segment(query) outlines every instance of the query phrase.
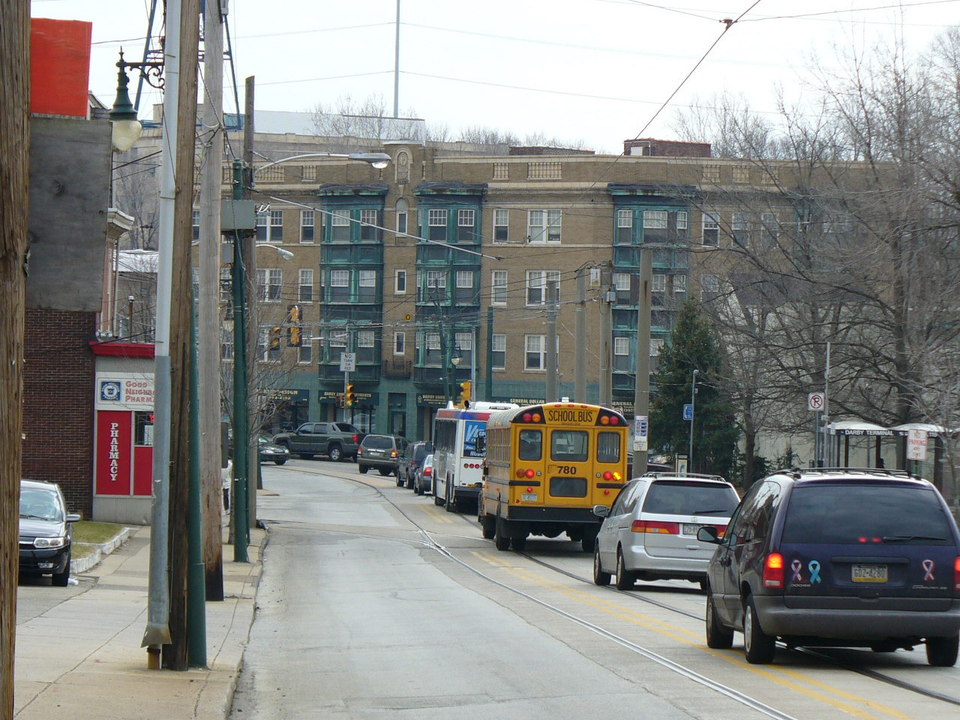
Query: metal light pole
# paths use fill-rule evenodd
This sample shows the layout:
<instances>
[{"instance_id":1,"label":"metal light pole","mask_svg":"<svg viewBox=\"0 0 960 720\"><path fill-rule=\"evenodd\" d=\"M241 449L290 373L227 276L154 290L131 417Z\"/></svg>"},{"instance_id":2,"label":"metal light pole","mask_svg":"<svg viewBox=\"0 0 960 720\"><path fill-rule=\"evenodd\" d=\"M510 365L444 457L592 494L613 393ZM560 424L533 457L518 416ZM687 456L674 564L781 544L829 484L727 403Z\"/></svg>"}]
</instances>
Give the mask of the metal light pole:
<instances>
[{"instance_id":1,"label":"metal light pole","mask_svg":"<svg viewBox=\"0 0 960 720\"><path fill-rule=\"evenodd\" d=\"M687 460L688 473L692 472L693 464L693 444L694 432L695 410L695 403L698 369L693 369L692 374L691 399L691 411L689 437L688 462Z\"/></svg>"}]
</instances>

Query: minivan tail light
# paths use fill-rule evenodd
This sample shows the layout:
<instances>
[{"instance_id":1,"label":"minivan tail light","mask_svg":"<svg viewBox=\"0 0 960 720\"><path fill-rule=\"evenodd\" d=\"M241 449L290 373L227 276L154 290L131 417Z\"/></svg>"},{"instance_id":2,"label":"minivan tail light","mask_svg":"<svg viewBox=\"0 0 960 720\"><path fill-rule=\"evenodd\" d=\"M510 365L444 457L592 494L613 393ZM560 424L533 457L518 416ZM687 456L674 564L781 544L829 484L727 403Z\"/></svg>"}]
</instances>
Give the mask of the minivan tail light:
<instances>
[{"instance_id":1,"label":"minivan tail light","mask_svg":"<svg viewBox=\"0 0 960 720\"><path fill-rule=\"evenodd\" d=\"M960 556L955 558L954 573L954 595L960 596Z\"/></svg>"},{"instance_id":2,"label":"minivan tail light","mask_svg":"<svg viewBox=\"0 0 960 720\"><path fill-rule=\"evenodd\" d=\"M783 556L778 553L770 553L765 560L763 574L763 584L765 588L782 589L784 586L784 563Z\"/></svg>"},{"instance_id":3,"label":"minivan tail light","mask_svg":"<svg viewBox=\"0 0 960 720\"><path fill-rule=\"evenodd\" d=\"M636 520L632 523L631 532L662 534L679 534L679 523L670 522L652 521Z\"/></svg>"}]
</instances>

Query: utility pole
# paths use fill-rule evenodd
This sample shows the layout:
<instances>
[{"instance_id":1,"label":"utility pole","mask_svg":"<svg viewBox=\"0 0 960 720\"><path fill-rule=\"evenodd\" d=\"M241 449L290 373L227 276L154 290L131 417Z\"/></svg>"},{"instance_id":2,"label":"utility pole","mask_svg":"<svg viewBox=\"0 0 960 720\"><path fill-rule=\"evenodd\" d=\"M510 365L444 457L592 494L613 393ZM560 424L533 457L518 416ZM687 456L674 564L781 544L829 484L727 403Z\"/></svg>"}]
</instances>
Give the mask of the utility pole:
<instances>
[{"instance_id":1,"label":"utility pole","mask_svg":"<svg viewBox=\"0 0 960 720\"><path fill-rule=\"evenodd\" d=\"M255 376L259 335L258 308L257 264L256 251L256 233L251 233L244 236L242 244L244 269L246 274L247 349L248 373ZM254 180L255 86L255 78L251 76L245 79L245 111L243 142L244 175L243 192L244 199L250 199ZM256 527L257 517L256 491L259 466L258 448L249 433L245 440L249 467L247 501L248 505L247 514L248 529ZM253 409L255 405L248 396L248 431L255 427L257 419Z\"/></svg>"},{"instance_id":2,"label":"utility pole","mask_svg":"<svg viewBox=\"0 0 960 720\"><path fill-rule=\"evenodd\" d=\"M172 304L170 318L171 401L170 486L170 518L187 519L189 511L189 453L190 443L189 422L171 423L174 417L181 420L189 417L189 375L191 360L190 326L192 310L192 272L191 253L198 61L200 0L182 0L179 24L180 44L179 81L166 92L179 94L175 153L176 153L171 295ZM186 670L188 666L188 572L190 563L188 537L181 527L170 524L168 528L170 592L170 644L163 647L163 666L172 670ZM168 15L167 28L172 28Z\"/></svg>"},{"instance_id":3,"label":"utility pole","mask_svg":"<svg viewBox=\"0 0 960 720\"><path fill-rule=\"evenodd\" d=\"M17 532L22 449L22 415L24 356L24 333L29 185L30 61L30 9L27 3L2 0L0 4L0 99L5 110L4 120L0 125L0 155L3 159L3 181L0 185L0 217L4 218L0 232L0 339L0 532L0 576L4 579L0 587L0 718L14 717L14 678L17 590L18 556Z\"/></svg>"},{"instance_id":4,"label":"utility pole","mask_svg":"<svg viewBox=\"0 0 960 720\"><path fill-rule=\"evenodd\" d=\"M557 324L558 302L558 283L554 279L547 282L547 325L546 342L546 393L545 398L546 402L554 402L558 400L557 383L558 368L557 363Z\"/></svg>"},{"instance_id":5,"label":"utility pole","mask_svg":"<svg viewBox=\"0 0 960 720\"><path fill-rule=\"evenodd\" d=\"M575 384L574 401L581 403L587 402L586 393L586 323L585 316L586 294L586 278L584 274L584 267L579 267L577 273L577 303L575 307L575 332L576 336L575 359Z\"/></svg>"},{"instance_id":6,"label":"utility pole","mask_svg":"<svg viewBox=\"0 0 960 720\"><path fill-rule=\"evenodd\" d=\"M635 433L639 430L638 424L646 424L646 436L642 438L635 437L632 468L634 477L647 472L649 425L649 392L650 320L652 281L652 251L641 248L641 266L637 302L638 308L636 350L636 370L634 404L634 417Z\"/></svg>"},{"instance_id":7,"label":"utility pole","mask_svg":"<svg viewBox=\"0 0 960 720\"><path fill-rule=\"evenodd\" d=\"M205 2L204 37L203 158L200 194L199 295L198 327L199 341L199 373L201 445L201 477L204 515L203 536L206 600L224 600L222 556L222 507L221 475L220 388L221 383L219 298L221 229L220 209L224 132L221 120L223 101L223 13L220 0Z\"/></svg>"},{"instance_id":8,"label":"utility pole","mask_svg":"<svg viewBox=\"0 0 960 720\"><path fill-rule=\"evenodd\" d=\"M487 401L493 401L493 377L494 323L494 307L488 307L487 318L487 346L485 373L485 380L486 390L485 397Z\"/></svg>"}]
</instances>

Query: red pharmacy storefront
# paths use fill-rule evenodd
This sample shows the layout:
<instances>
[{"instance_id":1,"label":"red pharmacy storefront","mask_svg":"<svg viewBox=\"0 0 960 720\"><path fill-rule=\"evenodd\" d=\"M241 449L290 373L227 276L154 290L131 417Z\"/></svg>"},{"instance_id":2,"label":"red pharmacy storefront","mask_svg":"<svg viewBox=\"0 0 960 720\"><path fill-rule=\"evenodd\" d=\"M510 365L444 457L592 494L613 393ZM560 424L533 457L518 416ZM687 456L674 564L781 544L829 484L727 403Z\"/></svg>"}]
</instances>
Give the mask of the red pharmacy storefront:
<instances>
[{"instance_id":1,"label":"red pharmacy storefront","mask_svg":"<svg viewBox=\"0 0 960 720\"><path fill-rule=\"evenodd\" d=\"M120 372L98 371L96 375L96 423L94 517L99 520L148 523L152 493L154 409L154 384L152 372Z\"/></svg>"}]
</instances>

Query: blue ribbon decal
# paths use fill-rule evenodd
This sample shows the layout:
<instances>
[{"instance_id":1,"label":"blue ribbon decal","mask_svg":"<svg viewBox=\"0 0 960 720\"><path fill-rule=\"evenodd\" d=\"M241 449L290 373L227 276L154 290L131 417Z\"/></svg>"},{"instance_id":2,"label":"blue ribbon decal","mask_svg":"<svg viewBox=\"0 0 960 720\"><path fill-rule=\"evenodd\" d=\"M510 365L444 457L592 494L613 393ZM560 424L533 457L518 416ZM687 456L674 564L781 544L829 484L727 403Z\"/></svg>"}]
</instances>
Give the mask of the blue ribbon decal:
<instances>
[{"instance_id":1,"label":"blue ribbon decal","mask_svg":"<svg viewBox=\"0 0 960 720\"><path fill-rule=\"evenodd\" d=\"M820 575L820 571L821 565L819 561L814 560L809 563L808 568L811 574L810 580L811 584L816 583L822 582Z\"/></svg>"}]
</instances>

